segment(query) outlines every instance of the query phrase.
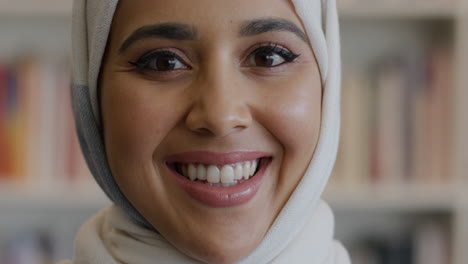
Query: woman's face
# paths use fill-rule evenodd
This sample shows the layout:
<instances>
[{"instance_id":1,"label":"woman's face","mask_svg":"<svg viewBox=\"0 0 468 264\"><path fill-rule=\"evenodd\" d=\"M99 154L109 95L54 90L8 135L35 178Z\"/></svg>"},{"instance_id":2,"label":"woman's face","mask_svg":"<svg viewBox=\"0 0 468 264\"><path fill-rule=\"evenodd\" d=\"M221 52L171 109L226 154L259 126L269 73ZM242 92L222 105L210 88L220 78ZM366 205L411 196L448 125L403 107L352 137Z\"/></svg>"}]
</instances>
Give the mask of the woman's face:
<instances>
[{"instance_id":1,"label":"woman's face","mask_svg":"<svg viewBox=\"0 0 468 264\"><path fill-rule=\"evenodd\" d=\"M246 256L258 246L301 179L313 155L319 135L321 112L321 78L314 54L307 41L304 28L289 0L196 0L121 0L115 14L100 79L100 96L106 151L111 170L118 185L135 208L174 246L191 257L207 263L232 263Z\"/></svg>"}]
</instances>

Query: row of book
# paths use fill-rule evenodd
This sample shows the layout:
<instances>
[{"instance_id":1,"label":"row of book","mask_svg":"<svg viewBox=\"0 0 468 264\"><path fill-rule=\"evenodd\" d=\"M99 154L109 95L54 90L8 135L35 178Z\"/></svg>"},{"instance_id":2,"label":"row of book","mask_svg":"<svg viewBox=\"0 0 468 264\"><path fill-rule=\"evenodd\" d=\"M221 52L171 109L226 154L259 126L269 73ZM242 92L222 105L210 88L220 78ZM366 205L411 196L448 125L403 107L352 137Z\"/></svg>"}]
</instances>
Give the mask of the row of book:
<instances>
[{"instance_id":1,"label":"row of book","mask_svg":"<svg viewBox=\"0 0 468 264\"><path fill-rule=\"evenodd\" d=\"M435 221L426 220L426 222L419 223L406 233L402 233L392 236L368 236L357 241L351 242L349 246L352 263L367 264L445 264L452 263L451 253L452 247L450 241L450 229L442 223Z\"/></svg>"},{"instance_id":2,"label":"row of book","mask_svg":"<svg viewBox=\"0 0 468 264\"><path fill-rule=\"evenodd\" d=\"M342 96L342 129L339 152L333 180L343 183L374 183L389 182L400 183L414 180L419 182L450 181L452 153L451 143L453 130L451 103L453 95L452 56L448 48L437 47L429 50L423 58L409 58L396 55L383 56L366 70L344 69ZM51 61L35 58L25 58L13 64L0 64L0 182L17 182L47 187L57 184L70 183L91 178L82 157L77 140L70 105L70 77L68 63Z\"/></svg>"},{"instance_id":3,"label":"row of book","mask_svg":"<svg viewBox=\"0 0 468 264\"><path fill-rule=\"evenodd\" d=\"M18 183L34 186L34 188L46 188L89 179L89 173L82 157L76 135L71 111L70 94L70 75L69 64L65 61L60 61L29 57L20 59L12 63L6 63L0 64L0 183Z\"/></svg>"},{"instance_id":4,"label":"row of book","mask_svg":"<svg viewBox=\"0 0 468 264\"><path fill-rule=\"evenodd\" d=\"M67 219L68 223L65 225L59 223L57 228L57 223L49 223L49 227L42 223L33 223L27 226L17 227L12 230L3 230L0 239L0 263L5 264L51 264L60 262L61 260L72 259L74 250L74 239L75 239L79 221L76 221L69 217L73 216L60 213L60 219ZM59 216L52 212L53 217Z\"/></svg>"},{"instance_id":5,"label":"row of book","mask_svg":"<svg viewBox=\"0 0 468 264\"><path fill-rule=\"evenodd\" d=\"M449 48L440 46L428 49L423 56L405 57L396 54L386 55L378 59L366 70L344 69L342 96L342 122L339 152L332 181L341 184L383 184L392 183L396 184L413 183L451 183L451 169L453 137L453 68L452 55Z\"/></svg>"},{"instance_id":6,"label":"row of book","mask_svg":"<svg viewBox=\"0 0 468 264\"><path fill-rule=\"evenodd\" d=\"M2 242L2 246L0 249L0 263L7 264L50 264L54 263L54 244L53 239L48 232L38 230L34 231L24 232L19 233L7 240Z\"/></svg>"}]
</instances>

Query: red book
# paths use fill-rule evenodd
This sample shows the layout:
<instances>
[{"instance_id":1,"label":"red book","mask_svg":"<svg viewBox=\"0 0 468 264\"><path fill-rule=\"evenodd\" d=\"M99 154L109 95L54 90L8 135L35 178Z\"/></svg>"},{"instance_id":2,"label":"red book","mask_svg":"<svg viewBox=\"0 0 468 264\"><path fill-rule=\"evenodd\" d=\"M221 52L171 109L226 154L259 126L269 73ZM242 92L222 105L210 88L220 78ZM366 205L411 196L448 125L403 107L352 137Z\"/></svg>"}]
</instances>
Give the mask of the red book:
<instances>
[{"instance_id":1,"label":"red book","mask_svg":"<svg viewBox=\"0 0 468 264\"><path fill-rule=\"evenodd\" d=\"M452 123L451 121L452 113L450 109L451 104L450 100L453 83L452 80L452 66L451 55L449 49L439 48L435 48L430 55L431 79L428 97L428 111L430 118L430 124L429 139L427 143L432 148L428 155L428 167L430 168L431 180L438 181L446 181L450 180L451 170L450 162L451 146L450 141L453 137Z\"/></svg>"},{"instance_id":2,"label":"red book","mask_svg":"<svg viewBox=\"0 0 468 264\"><path fill-rule=\"evenodd\" d=\"M404 165L404 139L403 118L405 113L403 111L403 98L406 87L405 70L405 65L399 58L390 58L383 61L380 65L375 77L376 79L376 85L375 126L374 142L375 146L374 163L375 169L374 176L377 183L386 184L400 184L405 180Z\"/></svg>"},{"instance_id":3,"label":"red book","mask_svg":"<svg viewBox=\"0 0 468 264\"><path fill-rule=\"evenodd\" d=\"M4 66L0 66L0 180L5 179L8 175L9 171L8 152L9 151L7 141L6 115L7 85L7 68Z\"/></svg>"}]
</instances>

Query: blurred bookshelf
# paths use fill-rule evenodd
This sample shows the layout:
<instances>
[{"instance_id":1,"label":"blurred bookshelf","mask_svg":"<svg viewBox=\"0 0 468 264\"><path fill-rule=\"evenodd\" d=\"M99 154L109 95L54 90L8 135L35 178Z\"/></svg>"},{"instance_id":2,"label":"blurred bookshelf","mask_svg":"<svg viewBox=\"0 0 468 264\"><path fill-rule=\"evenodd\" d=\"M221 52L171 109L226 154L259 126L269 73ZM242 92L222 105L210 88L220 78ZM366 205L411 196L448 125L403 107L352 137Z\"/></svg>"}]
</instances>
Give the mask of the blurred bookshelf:
<instances>
[{"instance_id":1,"label":"blurred bookshelf","mask_svg":"<svg viewBox=\"0 0 468 264\"><path fill-rule=\"evenodd\" d=\"M468 145L464 137L468 132L468 118L466 106L468 74L468 1L444 0L405 1L401 0L339 0L343 61L342 128L339 152L335 169L324 196L336 213L337 236L350 250L355 264L465 264L468 260L468 252L464 249L468 243ZM69 59L72 0L0 0L0 33L4 36L0 48L0 150L0 263L52 263L58 259L71 257L74 234L84 220L110 203L93 181L81 156L75 135L68 96L70 78Z\"/></svg>"},{"instance_id":2,"label":"blurred bookshelf","mask_svg":"<svg viewBox=\"0 0 468 264\"><path fill-rule=\"evenodd\" d=\"M334 172L324 196L336 212L337 237L342 239L350 251L354 263L448 263L461 264L468 262L468 255L465 248L468 242L467 169L467 141L462 137L467 134L466 101L467 95L468 44L467 1L443 0L411 1L388 0L384 1L343 0L338 3L341 16L342 48L343 63L342 120L340 147Z\"/></svg>"},{"instance_id":3,"label":"blurred bookshelf","mask_svg":"<svg viewBox=\"0 0 468 264\"><path fill-rule=\"evenodd\" d=\"M73 242L78 228L91 216L110 203L95 183L88 170L81 154L75 132L70 103L70 46L71 12L72 0L46 0L42 1L20 0L0 0L0 31L2 38L0 48L0 263L13 264L35 264L56 263L59 259L71 258L73 251Z\"/></svg>"}]
</instances>

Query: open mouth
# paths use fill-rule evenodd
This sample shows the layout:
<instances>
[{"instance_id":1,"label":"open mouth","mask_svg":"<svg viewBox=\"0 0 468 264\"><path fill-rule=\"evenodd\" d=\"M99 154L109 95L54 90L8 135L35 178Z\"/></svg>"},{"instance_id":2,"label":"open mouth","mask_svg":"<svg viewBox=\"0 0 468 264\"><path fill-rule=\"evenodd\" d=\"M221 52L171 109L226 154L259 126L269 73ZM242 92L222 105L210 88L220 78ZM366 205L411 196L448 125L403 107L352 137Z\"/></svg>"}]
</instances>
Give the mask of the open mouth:
<instances>
[{"instance_id":1,"label":"open mouth","mask_svg":"<svg viewBox=\"0 0 468 264\"><path fill-rule=\"evenodd\" d=\"M167 163L168 167L180 175L192 181L212 186L221 187L228 187L240 184L254 177L261 168L267 165L272 157L264 157L253 160L240 162L233 164L219 165L215 165L196 163L183 163L175 162Z\"/></svg>"}]
</instances>

